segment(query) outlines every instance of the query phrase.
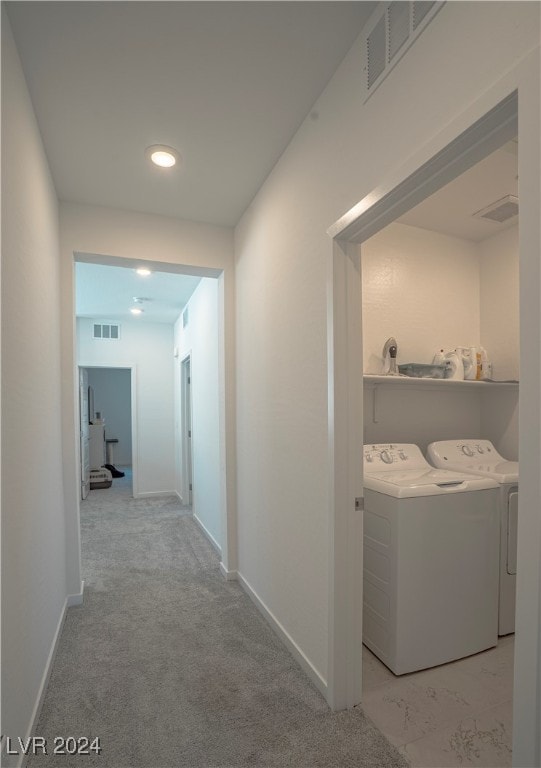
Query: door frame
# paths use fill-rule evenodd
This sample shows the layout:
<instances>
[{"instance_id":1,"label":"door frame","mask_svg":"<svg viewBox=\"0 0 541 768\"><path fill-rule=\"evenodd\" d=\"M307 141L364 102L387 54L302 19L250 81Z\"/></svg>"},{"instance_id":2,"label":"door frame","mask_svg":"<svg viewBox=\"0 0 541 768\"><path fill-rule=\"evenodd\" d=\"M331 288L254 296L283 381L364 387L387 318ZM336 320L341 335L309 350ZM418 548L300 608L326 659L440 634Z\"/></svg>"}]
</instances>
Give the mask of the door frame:
<instances>
[{"instance_id":1,"label":"door frame","mask_svg":"<svg viewBox=\"0 0 541 768\"><path fill-rule=\"evenodd\" d=\"M515 765L538 765L541 752L541 737L538 724L541 720L541 521L539 517L541 447L540 376L541 332L539 253L541 242L538 213L540 200L539 179L539 95L535 90L540 80L534 65L517 74L510 84L503 82L470 107L381 186L371 192L327 230L333 242L328 273L328 364L330 507L330 586L328 703L334 710L353 706L362 700L362 511L355 512L355 497L361 495L355 481L362 485L362 384L362 302L360 260L361 243L510 139L519 135L519 175L521 180L520 255L520 348L532 350L532 355L521 355L521 394L519 412L521 471L520 522L518 554L520 564L517 582L513 761ZM532 436L531 422L539 428ZM519 102L517 81L522 83Z\"/></svg>"},{"instance_id":2,"label":"door frame","mask_svg":"<svg viewBox=\"0 0 541 768\"><path fill-rule=\"evenodd\" d=\"M191 361L192 355L191 350L181 358L180 364L181 404L181 492L183 503L192 506L194 501L193 494L193 445L192 441L193 431L193 420L191 384L192 368ZM186 396L189 391L189 398Z\"/></svg>"}]
</instances>

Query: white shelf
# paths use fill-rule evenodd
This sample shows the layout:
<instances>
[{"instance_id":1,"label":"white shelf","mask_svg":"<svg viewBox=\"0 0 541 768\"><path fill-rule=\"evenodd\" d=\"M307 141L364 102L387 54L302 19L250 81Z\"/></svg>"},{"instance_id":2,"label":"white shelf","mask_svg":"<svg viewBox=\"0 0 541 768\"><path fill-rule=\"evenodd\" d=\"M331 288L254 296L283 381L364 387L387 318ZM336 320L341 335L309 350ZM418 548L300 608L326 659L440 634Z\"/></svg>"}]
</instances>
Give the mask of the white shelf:
<instances>
[{"instance_id":1,"label":"white shelf","mask_svg":"<svg viewBox=\"0 0 541 768\"><path fill-rule=\"evenodd\" d=\"M518 389L520 383L516 382L496 382L460 380L425 378L419 378L404 376L396 376L363 374L363 384L368 388L375 388L380 386L404 388L411 387L421 389L430 389L453 390L461 389L476 390L498 389L505 388Z\"/></svg>"}]
</instances>

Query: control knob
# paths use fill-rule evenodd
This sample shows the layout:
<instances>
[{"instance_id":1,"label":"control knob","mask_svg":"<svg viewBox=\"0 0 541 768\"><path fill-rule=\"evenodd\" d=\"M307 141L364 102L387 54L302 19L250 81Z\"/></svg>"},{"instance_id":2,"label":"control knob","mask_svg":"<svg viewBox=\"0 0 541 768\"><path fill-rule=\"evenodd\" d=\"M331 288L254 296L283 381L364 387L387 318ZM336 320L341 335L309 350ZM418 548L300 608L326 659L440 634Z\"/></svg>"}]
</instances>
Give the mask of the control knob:
<instances>
[{"instance_id":1,"label":"control knob","mask_svg":"<svg viewBox=\"0 0 541 768\"><path fill-rule=\"evenodd\" d=\"M393 461L392 457L388 450L383 450L380 455L382 461L387 464L391 464Z\"/></svg>"},{"instance_id":2,"label":"control knob","mask_svg":"<svg viewBox=\"0 0 541 768\"><path fill-rule=\"evenodd\" d=\"M472 449L467 445L463 445L462 447L462 451L466 456L473 457L474 455L474 453Z\"/></svg>"}]
</instances>

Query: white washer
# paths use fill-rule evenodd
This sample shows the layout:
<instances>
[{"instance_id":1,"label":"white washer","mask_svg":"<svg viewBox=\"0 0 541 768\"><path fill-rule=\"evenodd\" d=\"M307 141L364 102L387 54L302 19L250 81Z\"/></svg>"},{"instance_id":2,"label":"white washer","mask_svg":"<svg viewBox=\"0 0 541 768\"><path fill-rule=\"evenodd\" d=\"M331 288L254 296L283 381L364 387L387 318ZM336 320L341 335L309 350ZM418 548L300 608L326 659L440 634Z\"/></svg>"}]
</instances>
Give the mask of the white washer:
<instances>
[{"instance_id":1,"label":"white washer","mask_svg":"<svg viewBox=\"0 0 541 768\"><path fill-rule=\"evenodd\" d=\"M417 446L412 444L364 445L364 485L365 491L364 546L363 642L397 675L431 667L473 654L497 644L499 523L496 482L487 478L435 469L429 465Z\"/></svg>"},{"instance_id":2,"label":"white washer","mask_svg":"<svg viewBox=\"0 0 541 768\"><path fill-rule=\"evenodd\" d=\"M436 466L470 473L474 475L490 477L499 484L500 534L499 631L499 635L506 635L515 632L515 611L517 548L519 462L505 460L490 441L466 439L434 442L428 446L428 459Z\"/></svg>"}]
</instances>

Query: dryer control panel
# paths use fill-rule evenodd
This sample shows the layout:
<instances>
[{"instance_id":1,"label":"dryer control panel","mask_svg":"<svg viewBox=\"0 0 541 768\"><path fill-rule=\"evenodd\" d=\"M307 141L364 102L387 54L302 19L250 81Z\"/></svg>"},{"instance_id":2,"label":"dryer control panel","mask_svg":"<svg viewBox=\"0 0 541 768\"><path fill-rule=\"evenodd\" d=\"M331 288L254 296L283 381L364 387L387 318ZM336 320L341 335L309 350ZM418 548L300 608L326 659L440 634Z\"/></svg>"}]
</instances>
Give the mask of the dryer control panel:
<instances>
[{"instance_id":1,"label":"dryer control panel","mask_svg":"<svg viewBox=\"0 0 541 768\"><path fill-rule=\"evenodd\" d=\"M491 463L503 460L491 442L487 440L476 440L475 439L458 441L452 440L433 443L429 448L429 454L435 453L442 462L465 462L472 459L480 460L484 460Z\"/></svg>"},{"instance_id":2,"label":"dryer control panel","mask_svg":"<svg viewBox=\"0 0 541 768\"><path fill-rule=\"evenodd\" d=\"M376 471L395 470L399 469L410 470L418 468L425 468L427 463L418 446L414 444L366 444L364 447L364 463L365 471Z\"/></svg>"}]
</instances>

